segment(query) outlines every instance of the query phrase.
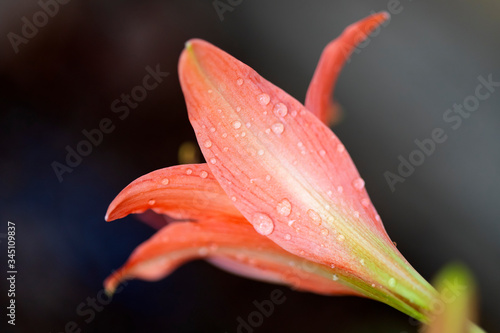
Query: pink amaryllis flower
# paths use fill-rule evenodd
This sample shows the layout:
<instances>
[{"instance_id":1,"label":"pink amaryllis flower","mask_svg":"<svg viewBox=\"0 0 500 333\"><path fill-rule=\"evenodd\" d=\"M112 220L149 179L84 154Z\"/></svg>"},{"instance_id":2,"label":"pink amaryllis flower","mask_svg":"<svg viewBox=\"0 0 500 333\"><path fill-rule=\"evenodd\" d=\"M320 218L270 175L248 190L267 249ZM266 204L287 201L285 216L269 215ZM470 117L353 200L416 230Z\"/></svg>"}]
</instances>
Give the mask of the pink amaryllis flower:
<instances>
[{"instance_id":1,"label":"pink amaryllis flower","mask_svg":"<svg viewBox=\"0 0 500 333\"><path fill-rule=\"evenodd\" d=\"M188 41L179 61L179 78L185 97L190 120L207 164L175 166L155 171L139 178L126 187L110 205L106 217L108 221L151 210L172 220L134 251L124 266L104 281L107 291L112 293L121 281L134 278L156 280L164 277L186 261L203 258L222 268L240 275L271 282L286 284L298 289L328 295L359 295L382 301L419 320L426 321L437 293L410 265L399 252L389 237L365 189L364 183L344 146L324 123L335 117L331 94L341 68L358 43L389 16L380 12L348 27L342 35L327 46L322 55L307 94L305 107L285 92L263 78L249 67L223 51L205 41L195 39Z\"/></svg>"}]
</instances>

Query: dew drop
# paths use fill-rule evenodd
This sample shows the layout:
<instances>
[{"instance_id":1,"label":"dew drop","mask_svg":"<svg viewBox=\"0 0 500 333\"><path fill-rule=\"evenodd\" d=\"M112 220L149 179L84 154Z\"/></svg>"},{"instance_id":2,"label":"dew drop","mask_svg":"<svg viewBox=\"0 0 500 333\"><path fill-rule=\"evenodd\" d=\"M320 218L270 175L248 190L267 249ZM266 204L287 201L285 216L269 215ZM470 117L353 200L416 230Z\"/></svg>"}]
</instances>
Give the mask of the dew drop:
<instances>
[{"instance_id":1,"label":"dew drop","mask_svg":"<svg viewBox=\"0 0 500 333\"><path fill-rule=\"evenodd\" d=\"M264 150L260 149L262 150L258 150L257 154L260 156L264 155Z\"/></svg>"},{"instance_id":2,"label":"dew drop","mask_svg":"<svg viewBox=\"0 0 500 333\"><path fill-rule=\"evenodd\" d=\"M297 111L295 110L294 109L291 113L292 117L296 117L297 115Z\"/></svg>"},{"instance_id":3,"label":"dew drop","mask_svg":"<svg viewBox=\"0 0 500 333\"><path fill-rule=\"evenodd\" d=\"M228 147L224 147L223 150L224 152L228 152L229 148Z\"/></svg>"},{"instance_id":4,"label":"dew drop","mask_svg":"<svg viewBox=\"0 0 500 333\"><path fill-rule=\"evenodd\" d=\"M365 207L368 207L370 204L370 200L368 198L364 198L361 200L361 204Z\"/></svg>"},{"instance_id":5,"label":"dew drop","mask_svg":"<svg viewBox=\"0 0 500 333\"><path fill-rule=\"evenodd\" d=\"M319 225L319 223L320 225L322 220L319 214L315 211L311 209L307 211L309 218Z\"/></svg>"},{"instance_id":6,"label":"dew drop","mask_svg":"<svg viewBox=\"0 0 500 333\"><path fill-rule=\"evenodd\" d=\"M327 236L329 232L327 229L323 229L322 228L321 233L323 236Z\"/></svg>"},{"instance_id":7,"label":"dew drop","mask_svg":"<svg viewBox=\"0 0 500 333\"><path fill-rule=\"evenodd\" d=\"M232 196L231 199L234 203L237 199L235 196Z\"/></svg>"},{"instance_id":8,"label":"dew drop","mask_svg":"<svg viewBox=\"0 0 500 333\"><path fill-rule=\"evenodd\" d=\"M364 188L365 184L364 180L362 178L358 178L353 181L353 186L358 190L362 190Z\"/></svg>"},{"instance_id":9,"label":"dew drop","mask_svg":"<svg viewBox=\"0 0 500 333\"><path fill-rule=\"evenodd\" d=\"M271 126L272 131L276 134L280 134L283 133L284 129L284 125L281 123L276 123Z\"/></svg>"},{"instance_id":10,"label":"dew drop","mask_svg":"<svg viewBox=\"0 0 500 333\"><path fill-rule=\"evenodd\" d=\"M289 216L291 212L292 207L290 201L287 199L282 199L277 205L276 209L279 214L285 216Z\"/></svg>"},{"instance_id":11,"label":"dew drop","mask_svg":"<svg viewBox=\"0 0 500 333\"><path fill-rule=\"evenodd\" d=\"M341 242L343 242L345 240L345 236L340 234L339 236L338 234L337 240Z\"/></svg>"},{"instance_id":12,"label":"dew drop","mask_svg":"<svg viewBox=\"0 0 500 333\"><path fill-rule=\"evenodd\" d=\"M207 148L213 147L212 146L212 142L209 140L208 140L204 142L204 146Z\"/></svg>"},{"instance_id":13,"label":"dew drop","mask_svg":"<svg viewBox=\"0 0 500 333\"><path fill-rule=\"evenodd\" d=\"M337 152L341 153L345 151L345 148L343 144L339 143L337 146Z\"/></svg>"},{"instance_id":14,"label":"dew drop","mask_svg":"<svg viewBox=\"0 0 500 333\"><path fill-rule=\"evenodd\" d=\"M243 83L243 79L239 78L239 80L238 78L236 82L238 86L241 86Z\"/></svg>"},{"instance_id":15,"label":"dew drop","mask_svg":"<svg viewBox=\"0 0 500 333\"><path fill-rule=\"evenodd\" d=\"M395 278L391 277L388 281L390 287L395 287L396 283L396 282Z\"/></svg>"},{"instance_id":16,"label":"dew drop","mask_svg":"<svg viewBox=\"0 0 500 333\"><path fill-rule=\"evenodd\" d=\"M326 151L324 150L320 150L319 152L320 156L324 157L326 155Z\"/></svg>"},{"instance_id":17,"label":"dew drop","mask_svg":"<svg viewBox=\"0 0 500 333\"><path fill-rule=\"evenodd\" d=\"M268 105L270 101L270 96L264 93L263 93L257 96L257 98L259 103L264 106Z\"/></svg>"},{"instance_id":18,"label":"dew drop","mask_svg":"<svg viewBox=\"0 0 500 333\"><path fill-rule=\"evenodd\" d=\"M163 178L165 179L162 179L161 183L164 185L168 185L169 183L169 179L167 178Z\"/></svg>"},{"instance_id":19,"label":"dew drop","mask_svg":"<svg viewBox=\"0 0 500 333\"><path fill-rule=\"evenodd\" d=\"M151 207L152 206L157 202L154 200L149 200L148 203Z\"/></svg>"},{"instance_id":20,"label":"dew drop","mask_svg":"<svg viewBox=\"0 0 500 333\"><path fill-rule=\"evenodd\" d=\"M282 103L277 103L274 107L274 113L278 116L283 117L287 115L288 110L286 105Z\"/></svg>"},{"instance_id":21,"label":"dew drop","mask_svg":"<svg viewBox=\"0 0 500 333\"><path fill-rule=\"evenodd\" d=\"M258 233L265 236L269 235L273 232L274 228L274 224L272 220L268 215L260 213L257 213L253 216L252 221L254 227Z\"/></svg>"},{"instance_id":22,"label":"dew drop","mask_svg":"<svg viewBox=\"0 0 500 333\"><path fill-rule=\"evenodd\" d=\"M211 127L210 129L210 133L211 131L212 133L216 131L217 130L213 127Z\"/></svg>"},{"instance_id":23,"label":"dew drop","mask_svg":"<svg viewBox=\"0 0 500 333\"><path fill-rule=\"evenodd\" d=\"M208 91L209 95L210 94L214 91L210 89Z\"/></svg>"},{"instance_id":24,"label":"dew drop","mask_svg":"<svg viewBox=\"0 0 500 333\"><path fill-rule=\"evenodd\" d=\"M187 169L186 172L187 175L191 175L193 171L192 169Z\"/></svg>"},{"instance_id":25,"label":"dew drop","mask_svg":"<svg viewBox=\"0 0 500 333\"><path fill-rule=\"evenodd\" d=\"M265 179L266 181L270 181L271 180L271 176L270 175L266 175Z\"/></svg>"},{"instance_id":26,"label":"dew drop","mask_svg":"<svg viewBox=\"0 0 500 333\"><path fill-rule=\"evenodd\" d=\"M363 259L360 260L361 265L365 266L363 265L365 265L365 260Z\"/></svg>"},{"instance_id":27,"label":"dew drop","mask_svg":"<svg viewBox=\"0 0 500 333\"><path fill-rule=\"evenodd\" d=\"M381 220L380 216L377 214L375 216L376 221L380 222Z\"/></svg>"},{"instance_id":28,"label":"dew drop","mask_svg":"<svg viewBox=\"0 0 500 333\"><path fill-rule=\"evenodd\" d=\"M241 107L237 106L239 107L236 107L236 112L240 112L241 111Z\"/></svg>"},{"instance_id":29,"label":"dew drop","mask_svg":"<svg viewBox=\"0 0 500 333\"><path fill-rule=\"evenodd\" d=\"M286 234L285 237L286 240L291 240L291 235L290 234Z\"/></svg>"},{"instance_id":30,"label":"dew drop","mask_svg":"<svg viewBox=\"0 0 500 333\"><path fill-rule=\"evenodd\" d=\"M360 215L358 211L354 211L353 215L354 215L355 218L359 218Z\"/></svg>"},{"instance_id":31,"label":"dew drop","mask_svg":"<svg viewBox=\"0 0 500 333\"><path fill-rule=\"evenodd\" d=\"M210 161L211 164L216 164L217 162L216 158L211 158Z\"/></svg>"},{"instance_id":32,"label":"dew drop","mask_svg":"<svg viewBox=\"0 0 500 333\"><path fill-rule=\"evenodd\" d=\"M233 128L238 129L241 127L241 123L240 121L236 121L234 122L233 123Z\"/></svg>"},{"instance_id":33,"label":"dew drop","mask_svg":"<svg viewBox=\"0 0 500 333\"><path fill-rule=\"evenodd\" d=\"M291 227L296 220L289 220L288 222L288 226L290 226Z\"/></svg>"},{"instance_id":34,"label":"dew drop","mask_svg":"<svg viewBox=\"0 0 500 333\"><path fill-rule=\"evenodd\" d=\"M339 193L343 193L343 187L342 186L338 186L337 189L337 190Z\"/></svg>"},{"instance_id":35,"label":"dew drop","mask_svg":"<svg viewBox=\"0 0 500 333\"><path fill-rule=\"evenodd\" d=\"M251 123L249 122L248 122L244 125L248 128L252 127L251 126Z\"/></svg>"},{"instance_id":36,"label":"dew drop","mask_svg":"<svg viewBox=\"0 0 500 333\"><path fill-rule=\"evenodd\" d=\"M223 133L222 136L223 138L227 138L228 134L227 133Z\"/></svg>"},{"instance_id":37,"label":"dew drop","mask_svg":"<svg viewBox=\"0 0 500 333\"><path fill-rule=\"evenodd\" d=\"M208 172L204 171L203 170L200 174L200 177L203 178L207 178L208 176Z\"/></svg>"},{"instance_id":38,"label":"dew drop","mask_svg":"<svg viewBox=\"0 0 500 333\"><path fill-rule=\"evenodd\" d=\"M335 273L332 277L333 281L337 281L339 279L337 275Z\"/></svg>"},{"instance_id":39,"label":"dew drop","mask_svg":"<svg viewBox=\"0 0 500 333\"><path fill-rule=\"evenodd\" d=\"M204 247L202 247L198 250L198 254L201 256L205 256L208 255L209 251L208 248Z\"/></svg>"}]
</instances>

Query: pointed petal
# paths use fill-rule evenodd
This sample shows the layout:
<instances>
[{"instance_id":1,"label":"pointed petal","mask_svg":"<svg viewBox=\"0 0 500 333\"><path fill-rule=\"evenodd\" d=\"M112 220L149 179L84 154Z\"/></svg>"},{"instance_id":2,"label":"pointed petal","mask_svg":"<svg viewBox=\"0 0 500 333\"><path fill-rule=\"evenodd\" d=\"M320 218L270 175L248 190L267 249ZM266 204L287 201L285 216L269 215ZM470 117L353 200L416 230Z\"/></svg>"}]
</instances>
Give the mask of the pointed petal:
<instances>
[{"instance_id":1,"label":"pointed petal","mask_svg":"<svg viewBox=\"0 0 500 333\"><path fill-rule=\"evenodd\" d=\"M142 213L149 209L160 214L164 214L177 219L196 219L217 216L242 216L217 182L206 164L192 164L175 166L154 171L135 180L119 193L110 205L106 214L106 220L110 221L121 218L132 213ZM155 226L162 226L157 216L152 217L147 215L143 217Z\"/></svg>"},{"instance_id":2,"label":"pointed petal","mask_svg":"<svg viewBox=\"0 0 500 333\"><path fill-rule=\"evenodd\" d=\"M147 280L157 280L166 276L180 265L188 261L196 259L207 259L217 265L231 272L248 277L270 282L291 285L298 289L323 294L347 295L348 294L357 295L358 293L332 280L332 272L328 267L310 262L286 252L267 238L255 233L251 225L242 218L235 218L206 220L200 223L190 222L172 224L160 230L150 239L142 244L134 251L125 265L105 280L105 288L111 294L122 280L137 278Z\"/></svg>"},{"instance_id":3,"label":"pointed petal","mask_svg":"<svg viewBox=\"0 0 500 333\"><path fill-rule=\"evenodd\" d=\"M335 84L340 73L345 63L356 48L358 44L365 40L371 32L379 26L383 22L389 18L388 12L381 12L372 15L347 27L341 35L327 45L322 53L306 95L305 107L318 117L322 121L329 126L340 117L338 105L332 101L331 95L333 95Z\"/></svg>"},{"instance_id":4,"label":"pointed petal","mask_svg":"<svg viewBox=\"0 0 500 333\"><path fill-rule=\"evenodd\" d=\"M228 196L236 198L234 205L253 225L258 232L268 237L289 252L328 266L335 265L345 281L350 281L369 292L383 291L382 296L393 293L398 296L377 298L417 318L425 318L420 308L427 308L434 296L432 287L414 271L399 253L390 240L364 188L364 183L342 143L325 125L293 98L260 76L249 67L209 43L199 40L191 40L181 55L179 63L179 75L187 106L190 120L204 155L215 177Z\"/></svg>"}]
</instances>

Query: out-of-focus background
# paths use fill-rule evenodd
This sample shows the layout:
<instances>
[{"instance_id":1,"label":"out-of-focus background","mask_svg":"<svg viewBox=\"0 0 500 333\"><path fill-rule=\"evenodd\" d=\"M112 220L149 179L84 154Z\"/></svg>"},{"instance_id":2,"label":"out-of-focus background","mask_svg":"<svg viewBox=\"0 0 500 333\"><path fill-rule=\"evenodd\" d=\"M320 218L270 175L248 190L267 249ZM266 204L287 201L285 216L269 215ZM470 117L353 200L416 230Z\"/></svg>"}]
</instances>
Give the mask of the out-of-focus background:
<instances>
[{"instance_id":1,"label":"out-of-focus background","mask_svg":"<svg viewBox=\"0 0 500 333\"><path fill-rule=\"evenodd\" d=\"M109 224L103 221L106 208L116 194L132 180L152 170L177 164L179 145L196 139L189 123L177 76L177 60L186 40L195 37L206 39L248 64L266 78L302 101L322 48L350 24L378 10L392 10L392 20L358 49L340 76L335 94L345 113L342 122L333 128L355 161L389 233L407 259L429 281L443 265L456 259L466 264L476 277L480 294L480 324L489 332L499 332L500 278L500 84L489 83L490 95L482 100L474 97L481 78L500 83L500 2L493 0L472 1L412 0L300 1L227 0L213 1L100 1L58 0L23 1L3 0L0 4L0 259L5 276L7 221L15 222L17 251L16 326L7 325L6 308L8 300L5 279L1 285L1 332L237 332L238 317L245 318L255 309L254 300L263 301L278 287L287 299L258 327L252 329L256 332L417 332L418 326L406 316L381 303L354 297L324 297L239 278L221 271L201 261L186 264L165 280L153 283L132 280L108 305L91 299L102 297L102 280L125 261L133 249L155 232L132 216ZM419 148L414 141L431 138L435 128L442 128L448 140L436 145L435 151L391 190L384 175L387 171L398 174L399 156L406 159ZM123 112L113 112L113 102L142 84L148 67L169 73L144 99ZM65 161L68 147L75 150L85 137L84 132L98 128L104 118L109 118L114 128L85 156L68 167ZM58 178L52 166L55 161L70 168ZM465 103L470 110L460 113L447 110Z\"/></svg>"}]
</instances>

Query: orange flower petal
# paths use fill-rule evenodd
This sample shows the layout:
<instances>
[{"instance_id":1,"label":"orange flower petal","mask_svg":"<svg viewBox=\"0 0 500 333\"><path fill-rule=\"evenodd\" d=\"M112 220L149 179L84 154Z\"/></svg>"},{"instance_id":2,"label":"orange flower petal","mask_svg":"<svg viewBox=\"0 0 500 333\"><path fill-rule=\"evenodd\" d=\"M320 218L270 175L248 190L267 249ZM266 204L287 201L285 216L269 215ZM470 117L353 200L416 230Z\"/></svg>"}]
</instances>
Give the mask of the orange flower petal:
<instances>
[{"instance_id":1,"label":"orange flower petal","mask_svg":"<svg viewBox=\"0 0 500 333\"><path fill-rule=\"evenodd\" d=\"M193 165L180 165L154 171L135 180L119 193L110 205L106 214L106 220L110 221L121 218L132 213L142 213L149 209L160 214L165 214L176 219L196 219L217 216L242 216L235 207L217 182L206 164L195 164ZM161 226L157 216L144 216L145 220L150 221L156 226Z\"/></svg>"},{"instance_id":2,"label":"orange flower petal","mask_svg":"<svg viewBox=\"0 0 500 333\"><path fill-rule=\"evenodd\" d=\"M290 252L298 254L305 249L309 250L308 258L322 263L342 265L358 262L344 247L352 242L345 235L358 235L360 240L377 233L382 239L387 237L364 188L364 184L343 145L331 131L297 101L280 89L261 77L249 67L209 43L199 40L192 40L181 56L179 67L181 85L186 99L190 120L194 128L203 153L214 175L228 195L236 197L235 205L254 226L259 233L266 235Z\"/></svg>"},{"instance_id":3,"label":"orange flower petal","mask_svg":"<svg viewBox=\"0 0 500 333\"><path fill-rule=\"evenodd\" d=\"M359 43L365 40L372 31L389 18L389 13L385 12L381 12L372 15L347 27L341 35L327 45L322 53L306 95L305 106L322 121L328 125L338 121L340 116L339 111L340 109L336 102L332 102L331 96L333 93L336 81L345 63L348 59Z\"/></svg>"},{"instance_id":4,"label":"orange flower petal","mask_svg":"<svg viewBox=\"0 0 500 333\"><path fill-rule=\"evenodd\" d=\"M358 295L358 293L339 283L332 280L332 272L328 267L307 261L302 258L290 254L265 237L257 234L244 218L233 218L222 219L209 219L200 223L190 222L171 224L158 231L154 236L139 246L132 254L125 265L105 280L105 288L111 294L122 280L137 278L147 280L157 280L166 276L180 265L188 261L196 259L207 259L216 265L237 274L269 282L290 285L298 289L323 294L350 295Z\"/></svg>"},{"instance_id":5,"label":"orange flower petal","mask_svg":"<svg viewBox=\"0 0 500 333\"><path fill-rule=\"evenodd\" d=\"M190 120L205 158L216 179L229 197L235 198L234 204L259 233L268 237L287 251L315 262L334 267L343 280L362 289L367 294L419 319L425 318L425 311L435 295L433 289L407 262L392 243L364 188L364 183L342 143L319 119L292 97L260 76L252 69L218 48L202 40L190 40L181 55L179 63L179 75L187 106Z\"/></svg>"}]
</instances>

